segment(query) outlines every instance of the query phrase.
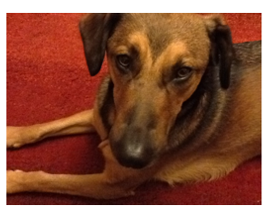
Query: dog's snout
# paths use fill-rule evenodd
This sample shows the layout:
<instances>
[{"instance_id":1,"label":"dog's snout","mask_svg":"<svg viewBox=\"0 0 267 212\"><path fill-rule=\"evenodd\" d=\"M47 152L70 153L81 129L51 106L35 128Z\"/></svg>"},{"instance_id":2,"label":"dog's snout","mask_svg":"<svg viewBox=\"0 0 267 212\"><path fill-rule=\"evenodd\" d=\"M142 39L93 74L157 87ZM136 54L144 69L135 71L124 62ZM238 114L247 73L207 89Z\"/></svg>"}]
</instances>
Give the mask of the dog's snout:
<instances>
[{"instance_id":1,"label":"dog's snout","mask_svg":"<svg viewBox=\"0 0 267 212\"><path fill-rule=\"evenodd\" d=\"M129 146L125 147L125 149L119 154L118 158L117 158L120 164L126 167L128 167L138 169L146 167L150 162L151 161L150 154L151 156L151 151L148 149L146 149L141 145L137 146L133 146L135 147Z\"/></svg>"},{"instance_id":2,"label":"dog's snout","mask_svg":"<svg viewBox=\"0 0 267 212\"><path fill-rule=\"evenodd\" d=\"M116 157L119 163L123 166L132 168L139 169L143 168L149 165L154 158L155 153L155 149L151 141L151 137L150 133L142 129L137 129L133 130L126 130L127 134L126 132L119 140L115 141L111 141L111 146Z\"/></svg>"}]
</instances>

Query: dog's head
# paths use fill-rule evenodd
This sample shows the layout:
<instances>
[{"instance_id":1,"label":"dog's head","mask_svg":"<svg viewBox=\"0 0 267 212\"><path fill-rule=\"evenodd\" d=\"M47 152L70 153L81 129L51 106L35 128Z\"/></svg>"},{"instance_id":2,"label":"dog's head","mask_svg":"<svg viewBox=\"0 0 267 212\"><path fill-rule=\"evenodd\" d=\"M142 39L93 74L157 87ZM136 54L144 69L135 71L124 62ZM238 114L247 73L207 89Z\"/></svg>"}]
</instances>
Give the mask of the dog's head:
<instances>
[{"instance_id":1,"label":"dog's head","mask_svg":"<svg viewBox=\"0 0 267 212\"><path fill-rule=\"evenodd\" d=\"M93 77L99 72L106 52L110 76L114 86L113 90L114 102L116 112L114 122L111 128L109 137L113 153L117 159L122 165L141 169L151 163L166 144L170 130L174 124L184 102L189 99L197 88L212 56L219 67L221 88L228 88L230 80L230 70L232 58L232 45L230 29L219 15L204 16L188 14L91 14L82 19L80 28L84 44L86 58L90 73Z\"/></svg>"}]
</instances>

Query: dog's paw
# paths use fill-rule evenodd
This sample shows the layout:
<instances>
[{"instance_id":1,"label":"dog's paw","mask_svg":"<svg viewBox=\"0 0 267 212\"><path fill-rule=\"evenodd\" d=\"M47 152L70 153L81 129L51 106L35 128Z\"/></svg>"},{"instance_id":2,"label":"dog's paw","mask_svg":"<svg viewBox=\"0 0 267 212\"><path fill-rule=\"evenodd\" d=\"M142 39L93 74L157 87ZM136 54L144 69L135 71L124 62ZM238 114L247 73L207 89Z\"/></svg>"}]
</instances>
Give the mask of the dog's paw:
<instances>
[{"instance_id":1,"label":"dog's paw","mask_svg":"<svg viewBox=\"0 0 267 212\"><path fill-rule=\"evenodd\" d=\"M17 148L21 146L25 143L26 143L25 132L24 127L17 127L7 126L6 131L6 143L8 148Z\"/></svg>"},{"instance_id":2,"label":"dog's paw","mask_svg":"<svg viewBox=\"0 0 267 212\"><path fill-rule=\"evenodd\" d=\"M6 140L7 148L18 148L26 144L34 142L38 138L37 133L38 132L30 127L17 127L7 126L6 131Z\"/></svg>"},{"instance_id":3,"label":"dog's paw","mask_svg":"<svg viewBox=\"0 0 267 212\"><path fill-rule=\"evenodd\" d=\"M23 187L22 185L23 179L23 173L25 172L18 170L15 171L9 170L6 173L6 190L8 194L10 194L14 193L21 192Z\"/></svg>"},{"instance_id":4,"label":"dog's paw","mask_svg":"<svg viewBox=\"0 0 267 212\"><path fill-rule=\"evenodd\" d=\"M105 140L101 142L98 146L98 148L102 149L109 145L109 140Z\"/></svg>"}]
</instances>

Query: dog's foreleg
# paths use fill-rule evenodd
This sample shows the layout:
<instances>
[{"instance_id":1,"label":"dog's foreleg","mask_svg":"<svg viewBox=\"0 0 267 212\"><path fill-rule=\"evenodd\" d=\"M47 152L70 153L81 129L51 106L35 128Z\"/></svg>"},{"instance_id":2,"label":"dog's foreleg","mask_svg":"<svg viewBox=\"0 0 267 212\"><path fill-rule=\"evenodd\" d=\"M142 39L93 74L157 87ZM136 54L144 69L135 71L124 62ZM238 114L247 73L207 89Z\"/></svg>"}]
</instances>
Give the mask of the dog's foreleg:
<instances>
[{"instance_id":1,"label":"dog's foreleg","mask_svg":"<svg viewBox=\"0 0 267 212\"><path fill-rule=\"evenodd\" d=\"M93 110L87 110L76 114L69 117L49 122L30 126L16 127L8 126L6 130L7 148L16 148L22 146L26 144L37 142L49 137L76 134L93 132L95 130L93 124Z\"/></svg>"},{"instance_id":2,"label":"dog's foreleg","mask_svg":"<svg viewBox=\"0 0 267 212\"><path fill-rule=\"evenodd\" d=\"M104 156L106 164L103 173L97 174L81 175L59 174L49 174L42 171L31 172L15 171L7 171L7 193L11 194L21 192L45 192L58 193L90 197L100 199L107 199L118 198L133 195L136 187L145 181L152 178L151 177L155 171L154 166L140 170L123 167L117 162L113 155L110 147L108 141L106 141L99 144Z\"/></svg>"},{"instance_id":3,"label":"dog's foreleg","mask_svg":"<svg viewBox=\"0 0 267 212\"><path fill-rule=\"evenodd\" d=\"M7 193L11 194L21 192L45 192L66 194L90 197L98 199L108 199L117 198L133 194L133 191L124 189L125 188L118 185L113 185L108 182L104 173L99 174L81 175L59 174L52 174L46 173L42 171L31 172L15 171L7 171Z\"/></svg>"},{"instance_id":4,"label":"dog's foreleg","mask_svg":"<svg viewBox=\"0 0 267 212\"><path fill-rule=\"evenodd\" d=\"M57 193L90 197L98 199L108 199L117 198L133 194L133 190L127 190L120 186L111 184L108 182L104 173L99 174L81 175L59 174L52 174L46 173L42 171L31 172L15 171L7 171L7 193L11 194L21 192L44 192Z\"/></svg>"}]
</instances>

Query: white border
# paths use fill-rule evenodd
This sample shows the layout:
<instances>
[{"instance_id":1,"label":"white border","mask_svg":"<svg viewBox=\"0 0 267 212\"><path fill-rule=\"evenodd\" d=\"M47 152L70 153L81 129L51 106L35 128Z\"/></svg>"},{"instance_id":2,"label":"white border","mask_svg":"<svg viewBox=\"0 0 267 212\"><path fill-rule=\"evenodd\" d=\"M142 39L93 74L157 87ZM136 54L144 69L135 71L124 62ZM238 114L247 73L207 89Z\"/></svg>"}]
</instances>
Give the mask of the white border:
<instances>
[{"instance_id":1,"label":"white border","mask_svg":"<svg viewBox=\"0 0 267 212\"><path fill-rule=\"evenodd\" d=\"M10 0L1 5L5 12L27 12L25 13L34 12L32 13L41 12L50 12L54 13L71 12L87 13L90 12L124 12L122 13L131 12L180 12L223 13L254 12L252 13L262 12L264 7L263 5L264 1L256 0L244 0L240 1L228 0L160 0L162 1L140 0L125 1L119 0L77 0L73 1L67 0L62 1L56 0L37 1L35 0Z\"/></svg>"},{"instance_id":2,"label":"white border","mask_svg":"<svg viewBox=\"0 0 267 212\"><path fill-rule=\"evenodd\" d=\"M258 13L263 13L266 1L253 0L244 0L240 1L228 0L167 0L159 1L133 0L129 1L109 0L74 0L76 1L64 0L60 1L52 0L41 1L37 0L10 0L1 2L1 15L0 22L2 31L1 36L1 51L3 52L1 55L1 91L2 109L3 113L1 117L1 129L5 132L1 133L2 143L1 150L2 152L1 157L1 176L5 176L6 163L5 136L6 114L6 55L6 13L16 13L20 12L27 13L35 13L39 12L44 13L50 12L55 13L78 12L80 13L95 12L176 12L186 12L209 13L241 13L245 12ZM263 126L262 135L263 157L262 164L264 164L265 159L264 155L265 149L264 143L265 139L264 127L266 125L264 120L266 116L264 109L267 107L266 103L266 99L263 94L262 103L262 120ZM5 182L2 178L1 183L1 206L5 206L4 211L14 210L15 208L11 206L6 206ZM266 203L266 199L264 193L266 174L265 175L264 165L262 165L262 204ZM20 210L26 209L27 211L36 210L36 207L20 207ZM264 24L262 24L262 33L263 43L264 45L265 29ZM262 94L265 93L267 84L263 83L262 84L263 89ZM266 82L264 71L262 71L262 82ZM209 210L214 211L214 207L205 207L205 210ZM116 210L121 209L125 211L125 207L116 207ZM88 211L88 207L79 208ZM261 211L263 207L257 207L257 210ZM262 14L263 19L263 23L265 23L264 16L266 15ZM226 208L219 207L224 211ZM264 59L264 50L262 54ZM216 211L220 208L216 207ZM107 208L105 210L113 210ZM94 211L94 208L89 209ZM264 60L262 66L264 67ZM69 209L64 207L65 210ZM244 206L243 209L247 209Z\"/></svg>"}]
</instances>

